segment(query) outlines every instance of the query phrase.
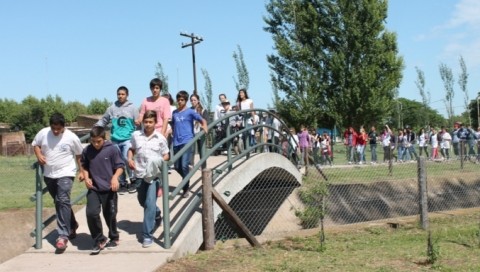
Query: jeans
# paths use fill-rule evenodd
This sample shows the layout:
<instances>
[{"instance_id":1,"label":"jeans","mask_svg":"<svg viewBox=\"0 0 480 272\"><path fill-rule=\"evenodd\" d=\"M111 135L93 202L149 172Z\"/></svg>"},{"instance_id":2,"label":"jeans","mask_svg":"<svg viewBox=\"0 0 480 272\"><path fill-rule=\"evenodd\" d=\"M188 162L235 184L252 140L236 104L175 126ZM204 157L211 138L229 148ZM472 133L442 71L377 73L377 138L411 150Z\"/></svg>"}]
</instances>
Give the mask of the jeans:
<instances>
[{"instance_id":1,"label":"jeans","mask_svg":"<svg viewBox=\"0 0 480 272\"><path fill-rule=\"evenodd\" d=\"M128 165L128 150L130 149L131 145L131 144L130 140L126 140L120 142L116 141L112 141L119 149L123 159L125 163L125 165ZM132 171L129 167L124 167L124 171L120 177L119 178L119 183L123 185L127 184L126 183L126 176L127 174L129 178L133 178Z\"/></svg>"},{"instance_id":2,"label":"jeans","mask_svg":"<svg viewBox=\"0 0 480 272\"><path fill-rule=\"evenodd\" d=\"M373 162L377 162L377 156L376 152L377 144L370 144L371 154L371 161Z\"/></svg>"},{"instance_id":3,"label":"jeans","mask_svg":"<svg viewBox=\"0 0 480 272\"><path fill-rule=\"evenodd\" d=\"M194 162L194 157L196 153L198 153L201 160L202 157L201 153L201 149L205 142L205 138L203 137L202 137L196 141L196 142L192 147L192 155L189 164L193 167L195 163ZM202 169L206 168L206 162L202 164Z\"/></svg>"},{"instance_id":4,"label":"jeans","mask_svg":"<svg viewBox=\"0 0 480 272\"><path fill-rule=\"evenodd\" d=\"M66 238L69 236L72 231L78 224L76 220L73 212L71 208L71 202L70 198L74 177L63 177L54 179L52 178L44 177L44 181L50 194L54 201L56 213L57 221L57 230L59 237Z\"/></svg>"},{"instance_id":5,"label":"jeans","mask_svg":"<svg viewBox=\"0 0 480 272\"><path fill-rule=\"evenodd\" d=\"M363 145L357 145L357 150L359 161L359 162L363 162L367 161L365 159L365 147L367 146Z\"/></svg>"},{"instance_id":6,"label":"jeans","mask_svg":"<svg viewBox=\"0 0 480 272\"><path fill-rule=\"evenodd\" d=\"M189 164L192 154L192 148L189 148L174 164L175 170L179 173L183 180L189 173ZM174 146L173 148L174 154L176 154L186 145L184 144L182 145ZM183 187L183 192L185 192L189 190L190 180L188 180L186 184Z\"/></svg>"},{"instance_id":7,"label":"jeans","mask_svg":"<svg viewBox=\"0 0 480 272\"><path fill-rule=\"evenodd\" d=\"M413 160L414 156L415 158L417 160L418 160L418 156L415 149L415 146L416 145L412 144L408 147L407 148L407 149L409 153L412 160ZM412 154L414 155L413 157Z\"/></svg>"},{"instance_id":8,"label":"jeans","mask_svg":"<svg viewBox=\"0 0 480 272\"><path fill-rule=\"evenodd\" d=\"M347 158L349 162L356 162L355 155L355 147L353 146L347 146Z\"/></svg>"},{"instance_id":9,"label":"jeans","mask_svg":"<svg viewBox=\"0 0 480 272\"><path fill-rule=\"evenodd\" d=\"M103 234L103 230L102 223L100 216L100 212L103 211L103 216L108 227L109 231L108 238L112 240L119 240L119 234L117 228L117 221L116 217L118 210L118 197L117 193L112 191L104 192L99 192L92 190L88 190L87 197L86 214L88 227L95 244L97 244L106 240L106 238Z\"/></svg>"},{"instance_id":10,"label":"jeans","mask_svg":"<svg viewBox=\"0 0 480 272\"><path fill-rule=\"evenodd\" d=\"M420 146L419 149L419 156L422 156L422 152L424 151L426 155L427 159L429 156L427 148L427 145L424 146ZM458 148L458 145L457 146Z\"/></svg>"},{"instance_id":11,"label":"jeans","mask_svg":"<svg viewBox=\"0 0 480 272\"><path fill-rule=\"evenodd\" d=\"M144 217L143 221L142 234L143 238L153 239L153 234L155 226L155 218L160 216L161 212L159 208L156 203L158 198L157 193L160 187L160 183L159 179L152 180L152 183L148 183L141 179L137 179L138 184L137 191L137 198L140 204L144 209Z\"/></svg>"}]
</instances>

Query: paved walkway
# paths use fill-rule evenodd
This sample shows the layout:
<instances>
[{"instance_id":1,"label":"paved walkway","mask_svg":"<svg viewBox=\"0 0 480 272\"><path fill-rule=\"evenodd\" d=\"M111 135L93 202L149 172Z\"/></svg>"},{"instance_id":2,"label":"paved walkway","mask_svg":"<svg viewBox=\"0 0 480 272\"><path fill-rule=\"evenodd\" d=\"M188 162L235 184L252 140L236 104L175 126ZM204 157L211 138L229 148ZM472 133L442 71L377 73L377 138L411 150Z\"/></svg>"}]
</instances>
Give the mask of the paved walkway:
<instances>
[{"instance_id":1,"label":"paved walkway","mask_svg":"<svg viewBox=\"0 0 480 272\"><path fill-rule=\"evenodd\" d=\"M57 235L55 231L46 235L43 240L43 245L42 249L31 248L23 254L0 264L0 272L7 271L21 272L26 271L72 272L81 271L154 271L174 256L182 256L178 246L184 241L177 240L170 249L164 249L161 245L161 240L156 239L154 245L149 248L142 248L141 231L143 219L143 209L138 203L136 194L119 195L118 227L120 234L120 244L118 248L111 250L106 249L94 256L90 255L93 242L88 231L84 207L77 212L76 216L80 226L77 232L77 238L70 242L67 249L61 254L57 254L54 246ZM208 161L209 168L226 160L226 156L211 156ZM181 179L177 172L173 171L170 177L170 185L177 185ZM174 200L178 200L180 205L184 205L187 200L181 199L177 196ZM155 237L159 237L164 228L159 228L155 233ZM191 182L200 177L202 171L198 171ZM159 198L157 203L161 209L162 198ZM104 234L108 231L104 223ZM197 183L193 190L199 187Z\"/></svg>"}]
</instances>

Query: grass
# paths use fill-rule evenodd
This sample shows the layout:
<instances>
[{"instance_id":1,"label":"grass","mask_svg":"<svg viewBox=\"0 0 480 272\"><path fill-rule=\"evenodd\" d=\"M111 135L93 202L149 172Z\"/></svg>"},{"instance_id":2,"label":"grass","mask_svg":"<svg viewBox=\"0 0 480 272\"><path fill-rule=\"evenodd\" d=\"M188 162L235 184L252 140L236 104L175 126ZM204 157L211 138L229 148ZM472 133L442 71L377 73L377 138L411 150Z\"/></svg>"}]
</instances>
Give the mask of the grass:
<instances>
[{"instance_id":1,"label":"grass","mask_svg":"<svg viewBox=\"0 0 480 272\"><path fill-rule=\"evenodd\" d=\"M35 192L36 175L32 165L36 160L35 156L27 156L5 157L1 156L0 159L0 174L2 178L0 181L0 195L2 199L0 203L0 210L13 209L31 208L35 206L35 202L31 202L30 198ZM76 198L85 188L84 183L75 182L72 191L72 200ZM44 207L53 207L53 200L47 192L43 198L43 203ZM86 203L84 201L78 204ZM45 185L42 180L43 187Z\"/></svg>"},{"instance_id":2,"label":"grass","mask_svg":"<svg viewBox=\"0 0 480 272\"><path fill-rule=\"evenodd\" d=\"M172 262L161 267L156 271L432 271L480 271L479 222L480 213L478 209L467 213L443 215L431 218L430 223L432 237L439 254L437 260L432 264L428 262L427 249L428 231L418 228L415 220L405 223L394 229L384 224L380 224L376 226L357 225L346 230L336 229L326 229L326 249L322 250L319 246L319 236L315 235L304 237L292 237L281 241L269 242L260 249L252 248L248 246L226 247L219 243L214 251L202 251L197 254Z\"/></svg>"}]
</instances>

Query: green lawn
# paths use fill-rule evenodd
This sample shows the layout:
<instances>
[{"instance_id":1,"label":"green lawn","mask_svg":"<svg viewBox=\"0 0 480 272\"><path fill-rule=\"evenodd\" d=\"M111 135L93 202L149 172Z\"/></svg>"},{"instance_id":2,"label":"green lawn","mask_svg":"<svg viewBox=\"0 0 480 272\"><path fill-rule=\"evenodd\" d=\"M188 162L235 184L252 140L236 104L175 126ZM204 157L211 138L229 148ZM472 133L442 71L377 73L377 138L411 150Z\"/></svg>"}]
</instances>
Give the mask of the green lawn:
<instances>
[{"instance_id":1,"label":"green lawn","mask_svg":"<svg viewBox=\"0 0 480 272\"><path fill-rule=\"evenodd\" d=\"M468 214L444 214L431 219L430 223L432 235L433 254L427 256L427 242L428 232L417 227L417 223L413 220L402 224L397 228L391 228L386 223L375 226L359 225L355 228L350 227L345 230L339 229L327 229L325 247L321 249L318 235L290 238L265 244L262 249L256 249L249 246L238 246L225 248L219 241L215 250L209 251L203 251L160 267L157 271L313 271L444 271L480 271L480 258L479 221L480 213L478 209ZM438 258L433 264L428 262L429 256Z\"/></svg>"},{"instance_id":2,"label":"green lawn","mask_svg":"<svg viewBox=\"0 0 480 272\"><path fill-rule=\"evenodd\" d=\"M31 202L30 198L35 192L35 171L32 167L32 165L36 160L35 156L17 156L15 157L0 157L0 174L2 178L0 180L0 195L2 199L0 203L0 210L20 208L31 208L35 206L35 202ZM84 183L75 182L72 192L72 200L76 198L85 188ZM47 192L44 196L43 201L44 207L53 207L53 200ZM45 185L42 180L43 187Z\"/></svg>"}]
</instances>

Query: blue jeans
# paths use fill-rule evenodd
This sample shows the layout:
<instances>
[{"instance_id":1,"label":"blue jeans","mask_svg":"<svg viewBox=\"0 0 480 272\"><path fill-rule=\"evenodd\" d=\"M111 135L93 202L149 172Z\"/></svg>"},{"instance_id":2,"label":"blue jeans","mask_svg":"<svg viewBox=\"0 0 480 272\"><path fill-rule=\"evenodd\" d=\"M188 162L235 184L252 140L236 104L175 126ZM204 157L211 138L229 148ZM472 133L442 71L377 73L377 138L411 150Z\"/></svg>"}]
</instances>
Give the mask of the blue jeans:
<instances>
[{"instance_id":1,"label":"blue jeans","mask_svg":"<svg viewBox=\"0 0 480 272\"><path fill-rule=\"evenodd\" d=\"M125 163L125 165L128 165L128 150L130 149L131 145L131 144L130 140L126 140L120 142L116 141L112 141L119 149L123 159ZM129 178L133 178L132 171L129 167L124 167L124 171L120 177L119 178L119 183L123 185L125 185L126 181L126 176L127 174Z\"/></svg>"},{"instance_id":2,"label":"blue jeans","mask_svg":"<svg viewBox=\"0 0 480 272\"><path fill-rule=\"evenodd\" d=\"M373 162L377 162L377 157L376 150L377 144L370 144L371 152L371 161Z\"/></svg>"},{"instance_id":3,"label":"blue jeans","mask_svg":"<svg viewBox=\"0 0 480 272\"><path fill-rule=\"evenodd\" d=\"M152 183L148 183L141 179L137 179L137 198L140 204L144 208L144 212L143 225L142 232L143 238L153 239L153 234L155 226L155 218L160 216L161 212L159 208L156 203L158 198L157 193L160 187L160 183L159 179L152 180Z\"/></svg>"},{"instance_id":4,"label":"blue jeans","mask_svg":"<svg viewBox=\"0 0 480 272\"><path fill-rule=\"evenodd\" d=\"M60 237L67 238L78 223L77 223L73 212L71 208L71 202L70 198L74 177L63 177L55 179L46 177L44 177L44 181L50 194L54 201L56 213L57 221L57 231Z\"/></svg>"},{"instance_id":5,"label":"blue jeans","mask_svg":"<svg viewBox=\"0 0 480 272\"><path fill-rule=\"evenodd\" d=\"M174 164L175 170L179 173L183 180L189 173L189 164L192 154L192 148L189 148ZM176 146L173 147L174 154L176 154L186 145L184 144ZM187 192L189 189L190 181L188 180L186 184L183 187L183 192Z\"/></svg>"}]
</instances>

